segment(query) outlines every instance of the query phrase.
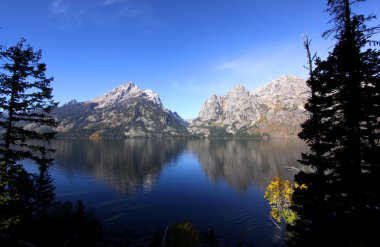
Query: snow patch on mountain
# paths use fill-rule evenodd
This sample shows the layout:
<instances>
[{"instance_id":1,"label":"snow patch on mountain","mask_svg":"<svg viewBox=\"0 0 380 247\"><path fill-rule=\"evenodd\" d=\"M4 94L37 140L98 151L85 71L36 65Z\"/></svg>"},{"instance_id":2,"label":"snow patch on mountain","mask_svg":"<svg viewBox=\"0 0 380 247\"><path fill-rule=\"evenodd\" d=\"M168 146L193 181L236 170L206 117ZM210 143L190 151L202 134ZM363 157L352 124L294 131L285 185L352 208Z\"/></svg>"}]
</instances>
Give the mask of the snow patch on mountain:
<instances>
[{"instance_id":1,"label":"snow patch on mountain","mask_svg":"<svg viewBox=\"0 0 380 247\"><path fill-rule=\"evenodd\" d=\"M98 104L96 108L102 108L110 106L115 104L119 102L138 97L142 97L151 101L161 107L162 107L162 103L157 93L156 93L149 89L143 91L137 86L132 82L127 82L129 83L122 84L105 94L88 101L90 103L94 103Z\"/></svg>"},{"instance_id":2,"label":"snow patch on mountain","mask_svg":"<svg viewBox=\"0 0 380 247\"><path fill-rule=\"evenodd\" d=\"M159 106L162 107L162 103L160 99L158 94L149 89L145 89L147 90L144 90L142 95L147 99L150 100Z\"/></svg>"}]
</instances>

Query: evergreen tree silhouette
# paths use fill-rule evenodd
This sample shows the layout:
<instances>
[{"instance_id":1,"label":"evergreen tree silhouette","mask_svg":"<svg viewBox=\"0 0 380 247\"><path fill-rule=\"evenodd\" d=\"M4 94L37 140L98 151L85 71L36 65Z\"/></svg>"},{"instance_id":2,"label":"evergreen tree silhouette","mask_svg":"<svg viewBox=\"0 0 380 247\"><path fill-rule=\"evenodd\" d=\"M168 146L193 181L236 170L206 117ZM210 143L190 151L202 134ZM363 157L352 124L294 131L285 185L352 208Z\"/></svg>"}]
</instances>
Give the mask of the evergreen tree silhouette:
<instances>
[{"instance_id":1,"label":"evergreen tree silhouette","mask_svg":"<svg viewBox=\"0 0 380 247\"><path fill-rule=\"evenodd\" d=\"M375 16L366 17L351 13L352 2L345 0L328 0L328 11L332 16L334 25L332 29L325 32L323 36L332 36L336 43L326 60L316 59L315 68L311 71L308 83L312 93L305 107L311 116L302 126L302 130L299 135L301 139L305 140L310 148L309 152L302 154L301 163L310 168L310 172L299 172L295 178L297 183L306 185L308 189L304 190L296 189L293 196L294 205L293 209L298 214L299 218L293 226L288 226L289 233L288 246L375 246L379 243L375 232L379 232L380 212L380 178L379 174L380 164L380 52L372 47L380 44L376 41L372 41L371 37L378 31L379 27L367 28L366 22Z\"/></svg>"},{"instance_id":2,"label":"evergreen tree silhouette","mask_svg":"<svg viewBox=\"0 0 380 247\"><path fill-rule=\"evenodd\" d=\"M41 51L36 51L23 39L15 45L0 51L1 64L0 71L0 128L1 132L0 153L0 212L1 222L0 227L6 227L10 224L19 222L22 217L28 215L48 201L54 196L50 178L47 173L47 169L52 160L48 156L53 150L47 147L46 143L54 137L55 132L43 128L54 127L58 124L49 112L58 105L52 99L52 89L49 84L54 80L45 76L46 65L40 62L41 56ZM29 174L19 162L25 159L33 160L38 166L40 174ZM42 194L46 199L44 203L42 199Z\"/></svg>"},{"instance_id":3,"label":"evergreen tree silhouette","mask_svg":"<svg viewBox=\"0 0 380 247\"><path fill-rule=\"evenodd\" d=\"M34 174L34 208L33 210L37 218L42 215L46 215L55 198L55 188L53 185L53 180L51 176L48 171L48 168L52 160L44 158L44 160L39 162L39 170L38 174Z\"/></svg>"}]
</instances>

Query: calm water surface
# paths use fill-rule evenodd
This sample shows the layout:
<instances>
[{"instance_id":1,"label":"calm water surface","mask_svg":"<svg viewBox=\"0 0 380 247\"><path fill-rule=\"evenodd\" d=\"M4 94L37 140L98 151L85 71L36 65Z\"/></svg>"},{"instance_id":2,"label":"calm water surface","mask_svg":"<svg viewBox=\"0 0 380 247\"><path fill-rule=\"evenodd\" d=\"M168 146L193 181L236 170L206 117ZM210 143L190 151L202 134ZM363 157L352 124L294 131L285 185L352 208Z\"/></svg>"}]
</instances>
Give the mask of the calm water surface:
<instances>
[{"instance_id":1,"label":"calm water surface","mask_svg":"<svg viewBox=\"0 0 380 247\"><path fill-rule=\"evenodd\" d=\"M165 228L167 224L171 224L189 220L200 230L214 229L225 241L233 243L240 241L258 246L275 246L281 244L277 237L280 233L269 217L270 208L263 197L265 188L274 175L292 179L294 172L288 167L298 167L296 160L300 158L300 153L305 150L305 145L298 140L274 141L242 140L162 140L135 139L131 140L107 140L101 141L79 140L57 140L52 144L56 150L54 165L51 170L57 189L57 198L63 200L82 200L88 208L94 208L97 215L108 229L119 231L134 229L149 231Z\"/></svg>"}]
</instances>

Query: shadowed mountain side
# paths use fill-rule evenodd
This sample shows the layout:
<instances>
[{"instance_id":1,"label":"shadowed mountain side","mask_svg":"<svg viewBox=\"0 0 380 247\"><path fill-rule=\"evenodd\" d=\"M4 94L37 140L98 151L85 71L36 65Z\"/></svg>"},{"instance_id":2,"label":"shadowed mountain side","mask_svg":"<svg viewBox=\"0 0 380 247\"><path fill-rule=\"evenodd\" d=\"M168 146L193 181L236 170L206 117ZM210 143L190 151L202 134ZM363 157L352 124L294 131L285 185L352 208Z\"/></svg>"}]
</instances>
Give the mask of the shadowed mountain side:
<instances>
[{"instance_id":1,"label":"shadowed mountain side","mask_svg":"<svg viewBox=\"0 0 380 247\"><path fill-rule=\"evenodd\" d=\"M288 179L292 179L294 172L292 172L290 167L298 168L299 165L297 161L300 157L300 153L305 151L305 144L298 140L274 140L270 141L244 140L218 140L209 139L200 141L196 140L188 142L188 150L196 154L201 165L204 171L212 181L224 180L237 191L244 192L252 185L264 189L275 175Z\"/></svg>"},{"instance_id":2,"label":"shadowed mountain side","mask_svg":"<svg viewBox=\"0 0 380 247\"><path fill-rule=\"evenodd\" d=\"M57 140L52 144L56 150L55 157L55 163L69 174L80 171L87 173L108 184L117 191L129 194L133 194L137 189L141 188L145 190L150 190L164 167L174 161L182 152L185 148L186 142L179 140L170 140L162 139L158 140L140 139L130 139L126 140L104 140L100 141L82 140Z\"/></svg>"},{"instance_id":3,"label":"shadowed mountain side","mask_svg":"<svg viewBox=\"0 0 380 247\"><path fill-rule=\"evenodd\" d=\"M60 135L67 137L76 137L96 139L103 138L147 137L154 136L170 136L187 135L189 134L186 128L187 124L176 112L172 112L163 106L158 95L150 90L143 91L137 86L131 83L123 84L102 96L96 98L85 102L78 102L74 100L54 110L53 114L60 123L57 129Z\"/></svg>"}]
</instances>

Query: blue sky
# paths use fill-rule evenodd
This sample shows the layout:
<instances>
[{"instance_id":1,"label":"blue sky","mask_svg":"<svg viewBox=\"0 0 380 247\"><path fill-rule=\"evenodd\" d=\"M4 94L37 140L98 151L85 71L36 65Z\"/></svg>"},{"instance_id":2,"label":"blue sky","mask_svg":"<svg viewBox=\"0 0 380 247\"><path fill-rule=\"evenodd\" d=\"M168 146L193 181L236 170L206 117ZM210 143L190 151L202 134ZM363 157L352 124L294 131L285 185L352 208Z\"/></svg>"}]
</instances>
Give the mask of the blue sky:
<instances>
[{"instance_id":1,"label":"blue sky","mask_svg":"<svg viewBox=\"0 0 380 247\"><path fill-rule=\"evenodd\" d=\"M164 105L169 109L177 112L184 118L196 117L204 101L213 93L220 95L225 93L237 84L243 84L250 90L262 86L278 76L291 73L306 79L307 71L302 67L306 62L305 52L302 44L302 35L307 33L312 40L312 50L324 57L334 41L322 39L320 34L331 26L327 23L331 18L324 12L327 0L268 0L264 1L248 0L38 0L1 0L0 31L0 43L11 46L23 36L34 48L43 50L43 61L47 63L47 74L56 78L53 84L55 100L64 103L74 98L81 102L100 95L125 82L132 81L142 89L150 88L159 94ZM369 0L363 4L353 7L358 12L367 14L372 13L380 17L380 0Z\"/></svg>"}]
</instances>

